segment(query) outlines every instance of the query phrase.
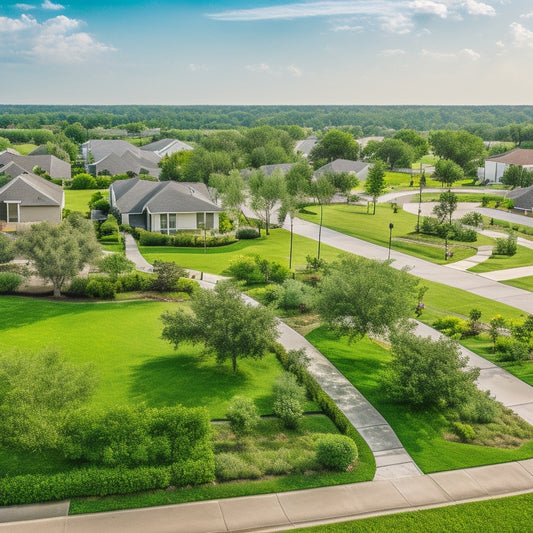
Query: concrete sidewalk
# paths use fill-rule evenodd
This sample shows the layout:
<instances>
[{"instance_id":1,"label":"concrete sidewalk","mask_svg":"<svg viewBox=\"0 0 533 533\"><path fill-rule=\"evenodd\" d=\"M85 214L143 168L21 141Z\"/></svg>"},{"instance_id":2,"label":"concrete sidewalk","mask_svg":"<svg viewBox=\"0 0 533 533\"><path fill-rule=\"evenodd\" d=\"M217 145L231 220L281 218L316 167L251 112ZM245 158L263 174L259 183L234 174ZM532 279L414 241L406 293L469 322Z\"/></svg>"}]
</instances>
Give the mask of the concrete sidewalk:
<instances>
[{"instance_id":1,"label":"concrete sidewalk","mask_svg":"<svg viewBox=\"0 0 533 533\"><path fill-rule=\"evenodd\" d=\"M258 531L284 531L299 527L421 509L524 493L533 492L533 459L522 461L418 476L280 493L103 513L71 516L0 524L0 533L91 533L95 531L134 533L202 533Z\"/></svg>"}]
</instances>

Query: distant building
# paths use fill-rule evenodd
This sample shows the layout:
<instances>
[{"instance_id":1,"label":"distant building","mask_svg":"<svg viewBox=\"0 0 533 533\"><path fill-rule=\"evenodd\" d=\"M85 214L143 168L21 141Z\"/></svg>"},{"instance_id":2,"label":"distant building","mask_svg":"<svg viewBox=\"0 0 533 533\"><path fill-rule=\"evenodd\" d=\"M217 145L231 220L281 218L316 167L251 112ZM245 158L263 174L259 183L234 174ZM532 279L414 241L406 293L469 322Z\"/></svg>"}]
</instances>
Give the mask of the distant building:
<instances>
[{"instance_id":1,"label":"distant building","mask_svg":"<svg viewBox=\"0 0 533 533\"><path fill-rule=\"evenodd\" d=\"M511 165L517 165L529 170L533 170L533 149L524 149L518 148L508 152L489 157L485 159L485 163L484 180L489 183L501 183L501 179L506 169Z\"/></svg>"},{"instance_id":2,"label":"distant building","mask_svg":"<svg viewBox=\"0 0 533 533\"><path fill-rule=\"evenodd\" d=\"M123 223L150 231L159 232L170 234L183 229L188 230L205 229L218 229L220 208L210 199L208 190L206 185L202 183L190 183L169 181L161 182L146 181L133 178L134 179L116 181L110 185L110 203L120 211Z\"/></svg>"},{"instance_id":3,"label":"distant building","mask_svg":"<svg viewBox=\"0 0 533 533\"><path fill-rule=\"evenodd\" d=\"M31 173L24 173L13 178L0 189L0 220L9 223L18 223L41 222L46 221L52 224L60 224L62 217L62 210L64 206L64 193L62 188L41 177Z\"/></svg>"},{"instance_id":4,"label":"distant building","mask_svg":"<svg viewBox=\"0 0 533 533\"><path fill-rule=\"evenodd\" d=\"M71 179L71 165L53 155L29 155L25 156L14 153L10 149L0 153L0 172L7 172L14 177L11 173L7 171L9 163L14 163L20 170L20 168L29 173L33 172L33 169L37 166L49 174L52 178L67 179Z\"/></svg>"},{"instance_id":5,"label":"distant building","mask_svg":"<svg viewBox=\"0 0 533 533\"><path fill-rule=\"evenodd\" d=\"M281 171L285 176L295 163L282 163L280 164L276 164L264 165L258 168L263 171L266 176L270 176L277 170Z\"/></svg>"},{"instance_id":6,"label":"distant building","mask_svg":"<svg viewBox=\"0 0 533 533\"><path fill-rule=\"evenodd\" d=\"M361 161L356 161L341 159L337 159L321 167L315 171L314 176L316 179L327 172L338 173L351 173L355 174L361 182L366 180L368 176L368 170L372 167L372 163Z\"/></svg>"},{"instance_id":7,"label":"distant building","mask_svg":"<svg viewBox=\"0 0 533 533\"><path fill-rule=\"evenodd\" d=\"M141 150L146 151L150 151L154 153L161 158L165 155L170 155L177 152L184 151L189 151L193 150L193 147L179 140L175 139L163 139L141 146Z\"/></svg>"},{"instance_id":8,"label":"distant building","mask_svg":"<svg viewBox=\"0 0 533 533\"><path fill-rule=\"evenodd\" d=\"M304 140L297 141L295 147L295 152L300 152L303 156L307 158L312 150L319 142L316 136L311 136Z\"/></svg>"},{"instance_id":9,"label":"distant building","mask_svg":"<svg viewBox=\"0 0 533 533\"><path fill-rule=\"evenodd\" d=\"M514 199L514 208L529 214L533 212L533 185L528 187L522 188L517 188L511 191L507 194L507 198Z\"/></svg>"}]
</instances>

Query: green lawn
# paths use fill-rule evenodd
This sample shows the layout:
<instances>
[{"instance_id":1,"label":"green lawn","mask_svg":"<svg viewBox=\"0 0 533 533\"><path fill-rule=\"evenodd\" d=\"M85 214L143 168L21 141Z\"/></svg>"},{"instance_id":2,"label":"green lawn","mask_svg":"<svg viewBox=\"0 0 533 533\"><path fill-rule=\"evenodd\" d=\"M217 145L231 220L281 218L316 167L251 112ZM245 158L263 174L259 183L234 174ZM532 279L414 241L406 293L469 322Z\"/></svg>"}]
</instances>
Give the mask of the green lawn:
<instances>
[{"instance_id":1,"label":"green lawn","mask_svg":"<svg viewBox=\"0 0 533 533\"><path fill-rule=\"evenodd\" d=\"M517 252L514 256L497 255L493 255L485 261L469 269L470 272L480 273L520 267L533 265L533 249L521 246L517 246Z\"/></svg>"},{"instance_id":2,"label":"green lawn","mask_svg":"<svg viewBox=\"0 0 533 533\"><path fill-rule=\"evenodd\" d=\"M296 533L377 533L390 531L396 533L410 533L414 532L435 533L451 532L456 533L501 533L520 532L525 533L531 531L533 520L533 493L521 495L431 509L408 512L364 519L348 522L291 530Z\"/></svg>"},{"instance_id":3,"label":"green lawn","mask_svg":"<svg viewBox=\"0 0 533 533\"><path fill-rule=\"evenodd\" d=\"M319 327L305 337L323 353L380 412L395 431L403 445L420 468L426 473L511 461L533 457L533 439L517 449L503 449L478 446L448 441L443 438L443 434L449 430L449 423L443 415L435 411L413 411L405 407L391 403L386 398L380 385L380 375L385 369L390 359L390 352L366 338L356 343L349 343L344 339L339 339L324 327Z\"/></svg>"},{"instance_id":4,"label":"green lawn","mask_svg":"<svg viewBox=\"0 0 533 533\"><path fill-rule=\"evenodd\" d=\"M142 254L150 264L156 260L177 262L182 267L222 275L232 259L239 255L253 255L258 254L273 261L276 261L288 267L290 242L290 232L282 229L273 229L268 237L264 236L258 239L248 240L242 240L230 245L219 247L207 248L207 254L200 248L151 247L141 246L140 250ZM293 268L303 268L306 264L306 255L317 256L317 242L294 234L293 253ZM341 251L332 247L321 245L321 257L329 261L336 259Z\"/></svg>"},{"instance_id":5,"label":"green lawn","mask_svg":"<svg viewBox=\"0 0 533 533\"><path fill-rule=\"evenodd\" d=\"M33 151L37 148L37 145L28 143L26 144L20 144L12 145L12 148L16 150L22 155L27 155Z\"/></svg>"},{"instance_id":6,"label":"green lawn","mask_svg":"<svg viewBox=\"0 0 533 533\"><path fill-rule=\"evenodd\" d=\"M526 276L528 277L519 278L511 280L502 281L502 283L515 287L523 289L528 291L533 292L533 276Z\"/></svg>"},{"instance_id":7,"label":"green lawn","mask_svg":"<svg viewBox=\"0 0 533 533\"><path fill-rule=\"evenodd\" d=\"M389 238L389 223L394 223L392 234L392 249L439 264L445 263L444 254L444 240L437 237L419 234L415 232L417 216L400 210L395 214L389 205L376 205L376 215L367 214L366 207L341 204L335 204L324 207L324 214L323 218L324 226L348 235L356 237L388 248ZM460 260L476 254L478 245L493 244L494 240L480 235L476 242L463 244L450 241L450 247L454 252L454 260ZM299 214L301 218L315 223L319 222L319 206L308 206L304 213Z\"/></svg>"},{"instance_id":8,"label":"green lawn","mask_svg":"<svg viewBox=\"0 0 533 533\"><path fill-rule=\"evenodd\" d=\"M411 174L387 171L385 177L386 187L391 190L394 189L405 189L412 190L414 195L418 193L419 181L419 175L417 174L409 175ZM426 175L426 187L437 187L441 185L438 181L434 180L428 175ZM417 165L414 169L419 169L421 165ZM413 180L413 184L411 187L411 177Z\"/></svg>"},{"instance_id":9,"label":"green lawn","mask_svg":"<svg viewBox=\"0 0 533 533\"><path fill-rule=\"evenodd\" d=\"M85 213L89 211L88 203L93 195L98 190L77 190L65 189L65 208L74 211L79 211ZM109 193L109 189L103 189L99 191L105 196L103 197L108 197Z\"/></svg>"}]
</instances>

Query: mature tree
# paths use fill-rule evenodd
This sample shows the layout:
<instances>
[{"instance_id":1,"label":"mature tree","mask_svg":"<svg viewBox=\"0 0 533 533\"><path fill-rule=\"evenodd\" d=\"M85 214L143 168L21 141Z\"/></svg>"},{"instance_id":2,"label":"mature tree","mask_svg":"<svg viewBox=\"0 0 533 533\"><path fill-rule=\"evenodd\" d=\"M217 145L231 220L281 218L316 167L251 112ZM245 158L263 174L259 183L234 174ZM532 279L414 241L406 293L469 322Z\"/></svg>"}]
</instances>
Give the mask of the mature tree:
<instances>
[{"instance_id":1,"label":"mature tree","mask_svg":"<svg viewBox=\"0 0 533 533\"><path fill-rule=\"evenodd\" d=\"M462 356L459 346L455 341L442 337L436 340L417 336L410 331L403 330L390 334L391 350L393 358L383 383L384 389L388 395L397 402L409 404L417 408L427 408L436 407L441 409L460 406L467 402L477 391L475 382L479 374L479 368L468 368L468 357Z\"/></svg>"},{"instance_id":2,"label":"mature tree","mask_svg":"<svg viewBox=\"0 0 533 533\"><path fill-rule=\"evenodd\" d=\"M377 151L381 143L375 140L369 140L366 144L362 150L361 155L362 159L368 161L375 160Z\"/></svg>"},{"instance_id":3,"label":"mature tree","mask_svg":"<svg viewBox=\"0 0 533 533\"><path fill-rule=\"evenodd\" d=\"M292 166L285 176L286 188L287 193L292 196L301 196L309 194L313 173L311 168L306 161L299 161Z\"/></svg>"},{"instance_id":4,"label":"mature tree","mask_svg":"<svg viewBox=\"0 0 533 533\"><path fill-rule=\"evenodd\" d=\"M163 158L159 161L158 166L162 169L159 178L162 181L185 181L185 170L193 152L189 150L182 150L169 155L164 155Z\"/></svg>"},{"instance_id":5,"label":"mature tree","mask_svg":"<svg viewBox=\"0 0 533 533\"><path fill-rule=\"evenodd\" d=\"M247 165L256 168L268 164L272 164L283 163L289 161L294 161L295 157L294 150L295 142L287 132L267 125L247 129L242 136L241 146L245 154L245 161Z\"/></svg>"},{"instance_id":6,"label":"mature tree","mask_svg":"<svg viewBox=\"0 0 533 533\"><path fill-rule=\"evenodd\" d=\"M58 445L64 419L67 414L78 407L90 397L96 385L95 375L91 365L78 366L68 362L56 351L46 350L37 354L30 354L19 352L0 355L0 420L0 440L7 445L32 451L54 448Z\"/></svg>"},{"instance_id":7,"label":"mature tree","mask_svg":"<svg viewBox=\"0 0 533 533\"><path fill-rule=\"evenodd\" d=\"M387 164L390 171L395 167L410 168L415 159L415 150L410 145L399 139L387 139L379 144L375 156Z\"/></svg>"},{"instance_id":8,"label":"mature tree","mask_svg":"<svg viewBox=\"0 0 533 533\"><path fill-rule=\"evenodd\" d=\"M404 129L396 132L393 137L394 139L398 139L409 145L414 149L415 153L415 161L421 158L429 152L429 144L427 139L415 131L408 129Z\"/></svg>"},{"instance_id":9,"label":"mature tree","mask_svg":"<svg viewBox=\"0 0 533 533\"><path fill-rule=\"evenodd\" d=\"M76 122L67 126L66 126L63 132L66 137L78 144L84 143L87 139L87 132L83 125L78 122Z\"/></svg>"},{"instance_id":10,"label":"mature tree","mask_svg":"<svg viewBox=\"0 0 533 533\"><path fill-rule=\"evenodd\" d=\"M228 281L218 282L213 291L202 289L193 296L191 304L192 314L180 308L176 313L165 312L161 318L164 325L162 337L172 343L176 349L182 342L200 343L204 345L206 353L215 355L219 364L231 359L234 373L237 369L237 360L241 358L262 358L272 345L278 335L274 313L270 308L255 306L245 303L237 287Z\"/></svg>"},{"instance_id":11,"label":"mature tree","mask_svg":"<svg viewBox=\"0 0 533 533\"><path fill-rule=\"evenodd\" d=\"M108 273L112 280L117 280L118 276L133 272L135 269L135 264L133 261L129 260L121 253L113 253L105 256L99 263L99 269L103 272Z\"/></svg>"},{"instance_id":12,"label":"mature tree","mask_svg":"<svg viewBox=\"0 0 533 533\"><path fill-rule=\"evenodd\" d=\"M464 179L464 173L462 168L457 164L453 161L448 159L441 159L436 162L435 166L435 170L433 174L433 178L439 181L444 185L451 186L455 182Z\"/></svg>"},{"instance_id":13,"label":"mature tree","mask_svg":"<svg viewBox=\"0 0 533 533\"><path fill-rule=\"evenodd\" d=\"M14 241L4 233L0 233L0 264L8 263L14 259L16 254L15 248Z\"/></svg>"},{"instance_id":14,"label":"mature tree","mask_svg":"<svg viewBox=\"0 0 533 533\"><path fill-rule=\"evenodd\" d=\"M389 261L379 261L351 255L343 255L338 263L334 264L323 279L317 305L322 320L341 335L345 335L356 340L367 334L383 335L395 327L399 320L408 318L416 306L417 296L416 287L417 281L405 271L392 269Z\"/></svg>"},{"instance_id":15,"label":"mature tree","mask_svg":"<svg viewBox=\"0 0 533 533\"><path fill-rule=\"evenodd\" d=\"M348 203L352 189L356 187L360 183L355 173L343 172L338 173L332 172L325 172L324 175L330 182L335 188L335 190L346 196Z\"/></svg>"},{"instance_id":16,"label":"mature tree","mask_svg":"<svg viewBox=\"0 0 533 533\"><path fill-rule=\"evenodd\" d=\"M527 169L521 166L517 165L511 165L506 168L501 179L502 183L508 186L515 187L530 187L533 183L533 171Z\"/></svg>"},{"instance_id":17,"label":"mature tree","mask_svg":"<svg viewBox=\"0 0 533 533\"><path fill-rule=\"evenodd\" d=\"M329 204L335 192L335 188L332 183L328 180L326 176L322 175L311 183L311 192L320 206L320 214L319 233L317 253L317 259L320 260L322 226L323 222L323 206Z\"/></svg>"},{"instance_id":18,"label":"mature tree","mask_svg":"<svg viewBox=\"0 0 533 533\"><path fill-rule=\"evenodd\" d=\"M214 174L210 176L209 185L215 188L222 201L222 205L231 215L237 226L238 224L242 205L245 201L244 182L241 174L238 170L233 169L228 176L221 174Z\"/></svg>"},{"instance_id":19,"label":"mature tree","mask_svg":"<svg viewBox=\"0 0 533 533\"><path fill-rule=\"evenodd\" d=\"M436 216L440 224L451 224L453 214L457 208L458 196L453 192L449 190L440 194L439 203L434 207L433 212Z\"/></svg>"},{"instance_id":20,"label":"mature tree","mask_svg":"<svg viewBox=\"0 0 533 533\"><path fill-rule=\"evenodd\" d=\"M186 166L182 168L183 176L183 181L200 182L207 183L210 175L214 173L228 173L232 168L232 162L229 154L222 151L209 152L205 148L200 147L193 150Z\"/></svg>"},{"instance_id":21,"label":"mature tree","mask_svg":"<svg viewBox=\"0 0 533 533\"><path fill-rule=\"evenodd\" d=\"M285 195L285 179L281 171L276 170L269 176L260 170L256 170L251 173L249 180L249 185L251 193L251 207L261 218L265 225L266 234L269 235L270 223L272 211L277 201L281 200Z\"/></svg>"},{"instance_id":22,"label":"mature tree","mask_svg":"<svg viewBox=\"0 0 533 533\"><path fill-rule=\"evenodd\" d=\"M355 140L352 134L348 132L341 131L337 129L332 129L327 132L319 143L314 147L309 155L310 161L324 160L330 162L339 159L357 160L359 153L359 145Z\"/></svg>"},{"instance_id":23,"label":"mature tree","mask_svg":"<svg viewBox=\"0 0 533 533\"><path fill-rule=\"evenodd\" d=\"M429 140L433 148L433 152L439 157L452 160L460 166L466 174L470 174L475 173L477 167L480 159L485 155L485 149L482 139L465 131L452 131L442 130L430 132Z\"/></svg>"},{"instance_id":24,"label":"mature tree","mask_svg":"<svg viewBox=\"0 0 533 533\"><path fill-rule=\"evenodd\" d=\"M385 174L385 164L379 160L374 162L373 167L369 170L367 179L365 182L365 191L367 194L372 196L373 206L373 214L375 214L377 199L386 189Z\"/></svg>"},{"instance_id":25,"label":"mature tree","mask_svg":"<svg viewBox=\"0 0 533 533\"><path fill-rule=\"evenodd\" d=\"M0 137L0 151L4 151L5 150L11 146L9 139L2 137Z\"/></svg>"},{"instance_id":26,"label":"mature tree","mask_svg":"<svg viewBox=\"0 0 533 533\"><path fill-rule=\"evenodd\" d=\"M18 249L23 256L31 261L38 275L46 281L50 281L53 285L55 298L59 296L64 283L77 275L85 264L97 262L101 254L101 248L96 239L93 226L89 220L83 218L82 214L74 212L59 225L53 226L46 222L33 225L30 230L19 238L16 244Z\"/></svg>"}]
</instances>

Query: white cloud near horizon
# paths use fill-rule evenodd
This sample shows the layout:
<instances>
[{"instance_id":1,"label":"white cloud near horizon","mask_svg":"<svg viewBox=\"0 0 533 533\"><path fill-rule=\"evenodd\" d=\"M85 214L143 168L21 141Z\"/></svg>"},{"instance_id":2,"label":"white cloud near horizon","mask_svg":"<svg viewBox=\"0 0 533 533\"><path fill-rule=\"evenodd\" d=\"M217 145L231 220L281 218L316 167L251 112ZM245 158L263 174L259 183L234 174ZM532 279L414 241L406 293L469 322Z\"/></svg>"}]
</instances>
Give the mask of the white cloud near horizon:
<instances>
[{"instance_id":1,"label":"white cloud near horizon","mask_svg":"<svg viewBox=\"0 0 533 533\"><path fill-rule=\"evenodd\" d=\"M295 77L301 77L303 73L302 70L294 65L293 66L292 64L287 67L287 71Z\"/></svg>"},{"instance_id":2,"label":"white cloud near horizon","mask_svg":"<svg viewBox=\"0 0 533 533\"><path fill-rule=\"evenodd\" d=\"M63 5L54 3L49 0L45 0L41 5L41 8L47 10L56 11L65 9Z\"/></svg>"},{"instance_id":3,"label":"white cloud near horizon","mask_svg":"<svg viewBox=\"0 0 533 533\"><path fill-rule=\"evenodd\" d=\"M34 5L23 3L18 3L13 6L17 9L24 11L28 11L31 10L36 9L36 6Z\"/></svg>"},{"instance_id":4,"label":"white cloud near horizon","mask_svg":"<svg viewBox=\"0 0 533 533\"><path fill-rule=\"evenodd\" d=\"M462 54L467 57L474 61L478 61L481 57L481 54L469 48L465 48L461 50L461 54Z\"/></svg>"},{"instance_id":5,"label":"white cloud near horizon","mask_svg":"<svg viewBox=\"0 0 533 533\"><path fill-rule=\"evenodd\" d=\"M533 31L529 30L522 25L516 22L512 22L510 26L514 41L513 44L518 47L533 47Z\"/></svg>"}]
</instances>

